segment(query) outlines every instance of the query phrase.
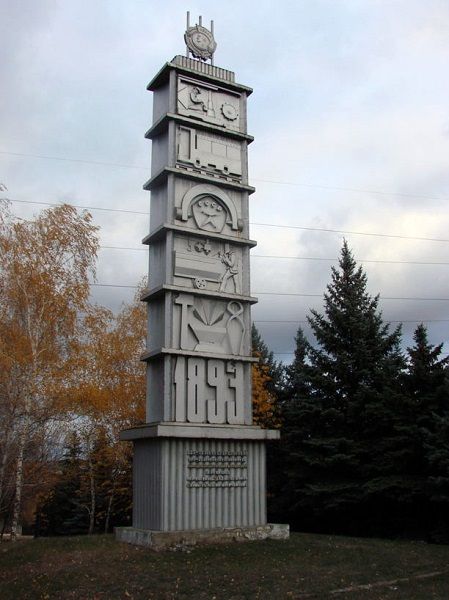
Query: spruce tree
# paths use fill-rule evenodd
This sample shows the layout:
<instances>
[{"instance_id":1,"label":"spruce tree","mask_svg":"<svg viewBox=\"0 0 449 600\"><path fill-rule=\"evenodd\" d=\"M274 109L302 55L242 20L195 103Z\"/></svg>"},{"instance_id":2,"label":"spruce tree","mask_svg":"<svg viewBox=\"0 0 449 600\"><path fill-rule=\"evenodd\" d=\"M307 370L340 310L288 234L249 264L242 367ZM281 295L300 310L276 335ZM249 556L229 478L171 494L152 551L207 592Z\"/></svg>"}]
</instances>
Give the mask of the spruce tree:
<instances>
[{"instance_id":1,"label":"spruce tree","mask_svg":"<svg viewBox=\"0 0 449 600\"><path fill-rule=\"evenodd\" d=\"M251 331L252 339L252 348L253 356L259 357L259 364L264 367L266 367L265 371L269 377L269 380L266 385L268 392L278 399L282 393L284 388L284 370L281 362L275 360L273 352L269 350L260 333L253 322Z\"/></svg>"},{"instance_id":2,"label":"spruce tree","mask_svg":"<svg viewBox=\"0 0 449 600\"><path fill-rule=\"evenodd\" d=\"M40 536L67 535L76 535L86 532L88 520L86 511L80 507L78 500L80 487L80 476L81 466L83 462L81 446L77 435L73 433L69 438L64 454L60 462L60 476L52 489L39 505L36 512L35 535Z\"/></svg>"},{"instance_id":3,"label":"spruce tree","mask_svg":"<svg viewBox=\"0 0 449 600\"><path fill-rule=\"evenodd\" d=\"M404 436L400 429L400 417L404 403L400 377L404 362L400 349L400 326L391 332L382 319L378 306L378 297L368 295L366 274L356 263L345 241L337 268L332 268L331 281L324 296L324 313L313 310L308 320L315 338L315 345L308 344L300 331L297 337L297 353L288 377L294 390L285 412L287 479L284 496L291 509L290 518L293 525L331 531L364 532L375 530L384 519L387 510L392 515L397 496L406 484L402 470L404 455Z\"/></svg>"},{"instance_id":4,"label":"spruce tree","mask_svg":"<svg viewBox=\"0 0 449 600\"><path fill-rule=\"evenodd\" d=\"M410 415L415 427L414 434L416 454L415 462L417 471L422 483L421 501L416 507L416 519L429 537L438 541L449 541L449 390L448 369L449 357L442 358L441 354L443 344L435 345L429 344L426 326L419 324L414 333L414 346L408 349L408 363L405 381L409 397Z\"/></svg>"},{"instance_id":5,"label":"spruce tree","mask_svg":"<svg viewBox=\"0 0 449 600\"><path fill-rule=\"evenodd\" d=\"M407 349L408 354L407 377L407 388L416 404L421 406L428 405L438 411L440 407L438 390L445 385L446 379L446 371L449 361L449 357L441 357L443 343L435 346L429 343L427 331L426 327L421 323L416 329L413 336L414 346Z\"/></svg>"},{"instance_id":6,"label":"spruce tree","mask_svg":"<svg viewBox=\"0 0 449 600\"><path fill-rule=\"evenodd\" d=\"M253 356L259 358L259 363L252 367L253 397L253 412L254 422L264 427L273 428L279 427L282 419L281 405L284 388L284 371L282 363L275 360L273 352L267 346L255 325L252 324L252 350ZM281 495L282 472L281 468L282 460L279 444L276 440L267 444L267 470L268 474L267 485L267 506L269 518L273 520L278 518L279 510L279 499ZM262 403L257 401L261 399Z\"/></svg>"},{"instance_id":7,"label":"spruce tree","mask_svg":"<svg viewBox=\"0 0 449 600\"><path fill-rule=\"evenodd\" d=\"M292 397L296 400L293 404L290 400L288 404L288 410L292 409L297 403L298 399L307 397L309 393L309 389L307 375L307 362L310 346L301 327L299 327L295 339L295 347L294 358L291 364L285 368L285 394L291 401Z\"/></svg>"}]
</instances>

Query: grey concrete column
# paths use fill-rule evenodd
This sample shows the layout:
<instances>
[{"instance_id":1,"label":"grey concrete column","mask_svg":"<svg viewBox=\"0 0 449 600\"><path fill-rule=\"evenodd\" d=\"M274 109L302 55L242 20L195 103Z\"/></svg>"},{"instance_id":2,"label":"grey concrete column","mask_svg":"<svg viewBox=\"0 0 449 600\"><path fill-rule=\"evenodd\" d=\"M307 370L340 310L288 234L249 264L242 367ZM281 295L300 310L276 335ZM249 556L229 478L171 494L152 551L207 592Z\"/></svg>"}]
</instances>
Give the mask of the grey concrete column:
<instances>
[{"instance_id":1,"label":"grey concrete column","mask_svg":"<svg viewBox=\"0 0 449 600\"><path fill-rule=\"evenodd\" d=\"M122 439L134 441L134 529L164 532L262 526L266 525L265 490L265 440L279 437L278 431L266 431L252 425L251 388L251 305L257 301L250 293L250 250L256 243L249 239L249 195L255 191L248 183L248 145L253 139L247 132L246 105L251 89L237 83L233 72L183 56L177 56L161 69L148 86L153 93L153 123L145 136L152 141L151 177L143 187L151 191L150 232L143 242L149 245L149 286L142 299L148 303L148 335L147 350L143 358L147 363L147 425L123 432Z\"/></svg>"}]
</instances>

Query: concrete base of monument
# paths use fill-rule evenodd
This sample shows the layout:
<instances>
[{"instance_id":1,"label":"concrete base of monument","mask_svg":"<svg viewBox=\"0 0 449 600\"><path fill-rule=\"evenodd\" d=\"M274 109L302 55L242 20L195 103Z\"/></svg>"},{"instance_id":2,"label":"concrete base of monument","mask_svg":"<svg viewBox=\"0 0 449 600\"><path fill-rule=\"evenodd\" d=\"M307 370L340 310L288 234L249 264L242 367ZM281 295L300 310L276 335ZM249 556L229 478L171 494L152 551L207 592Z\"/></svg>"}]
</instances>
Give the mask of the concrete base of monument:
<instances>
[{"instance_id":1,"label":"concrete base of monument","mask_svg":"<svg viewBox=\"0 0 449 600\"><path fill-rule=\"evenodd\" d=\"M118 527L114 529L117 541L125 542L130 544L148 547L154 550L163 550L171 548L193 546L201 544L212 544L254 541L270 539L277 540L285 540L289 538L289 524L268 524L264 525L229 528L223 528L181 531L155 531L126 527Z\"/></svg>"}]
</instances>

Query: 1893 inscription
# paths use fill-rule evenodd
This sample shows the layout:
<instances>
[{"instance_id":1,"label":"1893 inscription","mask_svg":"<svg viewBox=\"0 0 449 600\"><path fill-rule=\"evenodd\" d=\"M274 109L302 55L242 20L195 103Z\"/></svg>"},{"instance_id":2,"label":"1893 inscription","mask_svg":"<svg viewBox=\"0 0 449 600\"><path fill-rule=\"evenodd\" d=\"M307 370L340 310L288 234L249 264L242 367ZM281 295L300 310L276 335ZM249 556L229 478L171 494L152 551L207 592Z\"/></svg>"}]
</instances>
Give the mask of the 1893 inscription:
<instances>
[{"instance_id":1,"label":"1893 inscription","mask_svg":"<svg viewBox=\"0 0 449 600\"><path fill-rule=\"evenodd\" d=\"M175 420L196 423L215 423L242 424L244 420L244 402L243 398L244 386L244 373L242 363L234 361L227 361L215 359L193 358L178 357L174 371L175 403Z\"/></svg>"}]
</instances>

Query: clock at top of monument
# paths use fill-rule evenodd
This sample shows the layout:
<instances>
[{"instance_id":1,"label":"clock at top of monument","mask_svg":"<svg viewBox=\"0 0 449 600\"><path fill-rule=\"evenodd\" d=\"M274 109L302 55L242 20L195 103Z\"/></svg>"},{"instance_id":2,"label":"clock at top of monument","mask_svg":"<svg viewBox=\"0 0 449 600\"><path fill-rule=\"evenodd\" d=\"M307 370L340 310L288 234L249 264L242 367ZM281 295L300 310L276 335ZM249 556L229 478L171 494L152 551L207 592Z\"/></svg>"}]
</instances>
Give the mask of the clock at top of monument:
<instances>
[{"instance_id":1,"label":"clock at top of monument","mask_svg":"<svg viewBox=\"0 0 449 600\"><path fill-rule=\"evenodd\" d=\"M203 60L211 59L216 49L217 45L212 32L200 25L196 25L192 27L188 27L184 35L185 42L188 48L194 57Z\"/></svg>"}]
</instances>

